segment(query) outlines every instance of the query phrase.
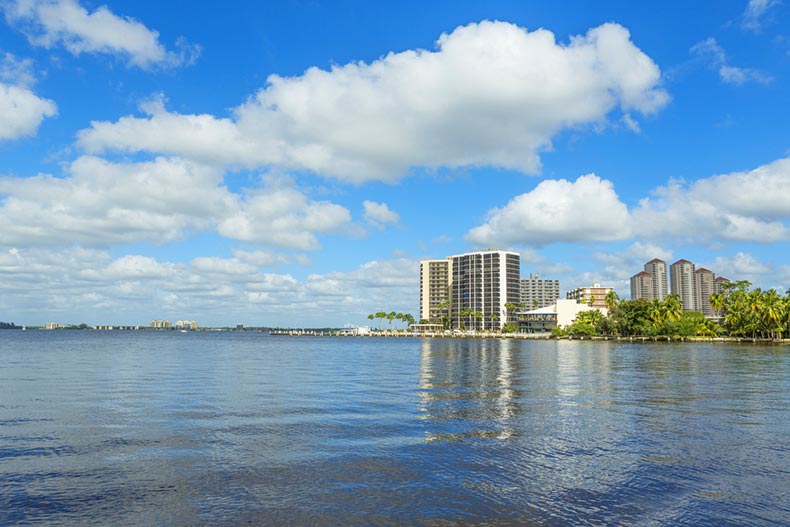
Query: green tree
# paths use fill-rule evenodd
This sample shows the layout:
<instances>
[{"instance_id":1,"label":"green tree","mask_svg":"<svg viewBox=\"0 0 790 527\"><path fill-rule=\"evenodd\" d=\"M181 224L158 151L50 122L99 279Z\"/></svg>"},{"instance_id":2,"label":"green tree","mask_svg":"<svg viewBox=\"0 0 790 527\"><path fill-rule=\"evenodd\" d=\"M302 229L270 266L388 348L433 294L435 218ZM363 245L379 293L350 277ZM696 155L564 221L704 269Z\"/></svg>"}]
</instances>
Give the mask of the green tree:
<instances>
[{"instance_id":1,"label":"green tree","mask_svg":"<svg viewBox=\"0 0 790 527\"><path fill-rule=\"evenodd\" d=\"M617 305L619 303L620 299L616 292L614 290L610 290L605 297L605 301L607 309L610 310L614 309Z\"/></svg>"}]
</instances>

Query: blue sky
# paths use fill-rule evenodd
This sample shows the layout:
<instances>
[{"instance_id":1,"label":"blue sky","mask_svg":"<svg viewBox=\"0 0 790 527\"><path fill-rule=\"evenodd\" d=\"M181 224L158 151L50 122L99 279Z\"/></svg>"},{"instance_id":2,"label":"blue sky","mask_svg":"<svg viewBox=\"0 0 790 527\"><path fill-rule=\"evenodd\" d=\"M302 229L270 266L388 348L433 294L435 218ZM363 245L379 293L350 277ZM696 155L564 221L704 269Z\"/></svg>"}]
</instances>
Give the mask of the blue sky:
<instances>
[{"instance_id":1,"label":"blue sky","mask_svg":"<svg viewBox=\"0 0 790 527\"><path fill-rule=\"evenodd\" d=\"M337 325L366 322L366 314L380 310L418 313L418 261L489 247L518 250L522 255L522 273L560 279L562 291L597 282L628 296L628 278L654 257L690 260L730 279L748 279L761 288L790 289L790 132L790 6L777 0L717 2L347 2L193 3L3 0L0 30L0 319L22 323L146 324L151 318L196 319L203 325Z\"/></svg>"}]
</instances>

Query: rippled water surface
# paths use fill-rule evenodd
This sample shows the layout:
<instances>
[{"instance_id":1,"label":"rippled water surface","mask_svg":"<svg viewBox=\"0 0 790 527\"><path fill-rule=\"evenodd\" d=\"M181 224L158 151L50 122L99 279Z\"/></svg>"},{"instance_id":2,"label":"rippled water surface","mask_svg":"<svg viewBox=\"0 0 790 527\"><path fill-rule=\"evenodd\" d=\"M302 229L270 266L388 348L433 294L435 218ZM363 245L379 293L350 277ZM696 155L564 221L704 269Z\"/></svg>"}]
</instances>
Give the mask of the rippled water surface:
<instances>
[{"instance_id":1,"label":"rippled water surface","mask_svg":"<svg viewBox=\"0 0 790 527\"><path fill-rule=\"evenodd\" d=\"M0 336L0 525L673 525L790 525L790 348L775 346L480 340L287 338L246 333L92 332L1 331Z\"/></svg>"}]
</instances>

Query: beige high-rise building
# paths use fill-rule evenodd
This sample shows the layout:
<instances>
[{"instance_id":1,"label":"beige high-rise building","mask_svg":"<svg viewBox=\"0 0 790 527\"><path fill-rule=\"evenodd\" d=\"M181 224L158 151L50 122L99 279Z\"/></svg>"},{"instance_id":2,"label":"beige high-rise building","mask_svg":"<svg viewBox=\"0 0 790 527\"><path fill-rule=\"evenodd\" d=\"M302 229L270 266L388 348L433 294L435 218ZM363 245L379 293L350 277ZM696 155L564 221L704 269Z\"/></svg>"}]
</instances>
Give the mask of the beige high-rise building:
<instances>
[{"instance_id":1,"label":"beige high-rise building","mask_svg":"<svg viewBox=\"0 0 790 527\"><path fill-rule=\"evenodd\" d=\"M665 261L655 258L644 265L644 271L650 274L652 282L651 300L664 300L668 294L668 282L667 265Z\"/></svg>"},{"instance_id":2,"label":"beige high-rise building","mask_svg":"<svg viewBox=\"0 0 790 527\"><path fill-rule=\"evenodd\" d=\"M710 304L710 297L715 291L715 278L714 273L704 267L696 270L694 275L695 281L694 291L695 295L695 306L696 310L701 312L707 317L715 316Z\"/></svg>"},{"instance_id":3,"label":"beige high-rise building","mask_svg":"<svg viewBox=\"0 0 790 527\"><path fill-rule=\"evenodd\" d=\"M421 260L420 265L420 320L427 320L432 323L442 323L443 318L449 316L450 285L452 260L449 256L448 258L440 260Z\"/></svg>"},{"instance_id":4,"label":"beige high-rise building","mask_svg":"<svg viewBox=\"0 0 790 527\"><path fill-rule=\"evenodd\" d=\"M724 277L719 276L714 279L714 293L720 293L724 292L724 290L723 285L730 282L730 280Z\"/></svg>"},{"instance_id":5,"label":"beige high-rise building","mask_svg":"<svg viewBox=\"0 0 790 527\"><path fill-rule=\"evenodd\" d=\"M631 277L630 281L631 293L631 299L636 300L641 299L652 300L654 295L653 280L651 274L645 271L642 271Z\"/></svg>"},{"instance_id":6,"label":"beige high-rise building","mask_svg":"<svg viewBox=\"0 0 790 527\"><path fill-rule=\"evenodd\" d=\"M683 310L696 310L695 295L695 266L692 262L682 259L677 261L670 266L671 288L671 292L679 297L681 301Z\"/></svg>"}]
</instances>

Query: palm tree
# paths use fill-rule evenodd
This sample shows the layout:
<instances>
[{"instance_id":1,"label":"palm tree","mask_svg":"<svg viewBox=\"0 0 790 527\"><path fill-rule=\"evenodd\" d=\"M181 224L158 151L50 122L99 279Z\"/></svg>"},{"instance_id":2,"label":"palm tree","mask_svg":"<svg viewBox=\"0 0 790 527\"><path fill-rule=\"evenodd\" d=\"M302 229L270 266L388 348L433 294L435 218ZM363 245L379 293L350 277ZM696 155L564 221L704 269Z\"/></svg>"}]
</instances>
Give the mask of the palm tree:
<instances>
[{"instance_id":1,"label":"palm tree","mask_svg":"<svg viewBox=\"0 0 790 527\"><path fill-rule=\"evenodd\" d=\"M669 321L676 322L680 320L682 311L682 303L680 297L675 294L670 294L665 299L663 303L664 311L664 318Z\"/></svg>"},{"instance_id":2,"label":"palm tree","mask_svg":"<svg viewBox=\"0 0 790 527\"><path fill-rule=\"evenodd\" d=\"M372 322L374 320L375 316L375 314L369 314L367 318Z\"/></svg>"},{"instance_id":3,"label":"palm tree","mask_svg":"<svg viewBox=\"0 0 790 527\"><path fill-rule=\"evenodd\" d=\"M762 294L762 321L767 332L771 338L777 338L777 333L780 337L784 329L782 323L784 316L784 306L781 298L775 289L771 289Z\"/></svg>"},{"instance_id":4,"label":"palm tree","mask_svg":"<svg viewBox=\"0 0 790 527\"><path fill-rule=\"evenodd\" d=\"M727 297L722 293L713 293L710 297L710 304L716 316L720 317L725 308L726 304Z\"/></svg>"},{"instance_id":5,"label":"palm tree","mask_svg":"<svg viewBox=\"0 0 790 527\"><path fill-rule=\"evenodd\" d=\"M610 290L605 297L605 302L608 310L610 311L616 307L620 300L619 296L617 294L614 290Z\"/></svg>"},{"instance_id":6,"label":"palm tree","mask_svg":"<svg viewBox=\"0 0 790 527\"><path fill-rule=\"evenodd\" d=\"M395 315L395 319L402 322L403 320L403 313L400 313L400 312Z\"/></svg>"},{"instance_id":7,"label":"palm tree","mask_svg":"<svg viewBox=\"0 0 790 527\"><path fill-rule=\"evenodd\" d=\"M468 308L463 310L459 313L459 317L469 317L469 326L471 326L471 317L475 311L470 308Z\"/></svg>"},{"instance_id":8,"label":"palm tree","mask_svg":"<svg viewBox=\"0 0 790 527\"><path fill-rule=\"evenodd\" d=\"M388 314L385 315L389 322L389 328L391 331L392 326L392 322L395 318L396 316L396 312L393 311Z\"/></svg>"},{"instance_id":9,"label":"palm tree","mask_svg":"<svg viewBox=\"0 0 790 527\"><path fill-rule=\"evenodd\" d=\"M475 329L477 329L478 323L477 325L477 321L482 320L484 316L482 312L473 312L473 315L476 321L475 325Z\"/></svg>"},{"instance_id":10,"label":"palm tree","mask_svg":"<svg viewBox=\"0 0 790 527\"><path fill-rule=\"evenodd\" d=\"M496 322L499 320L499 316L495 313L491 313L489 316L490 322L491 320L491 326L493 330L495 323Z\"/></svg>"},{"instance_id":11,"label":"palm tree","mask_svg":"<svg viewBox=\"0 0 790 527\"><path fill-rule=\"evenodd\" d=\"M507 311L507 322L512 322L512 316L514 312L515 312L517 308L516 304L509 302L503 304Z\"/></svg>"},{"instance_id":12,"label":"palm tree","mask_svg":"<svg viewBox=\"0 0 790 527\"><path fill-rule=\"evenodd\" d=\"M387 317L387 313L382 311L376 313L376 318L380 319L379 320L379 328L377 329L381 330L381 326L383 321L383 319Z\"/></svg>"},{"instance_id":13,"label":"palm tree","mask_svg":"<svg viewBox=\"0 0 790 527\"><path fill-rule=\"evenodd\" d=\"M450 323L450 311L451 303L449 299L444 301L440 302L437 306L439 310L439 320L443 325L445 329L449 329ZM437 322L432 319L431 322Z\"/></svg>"}]
</instances>

